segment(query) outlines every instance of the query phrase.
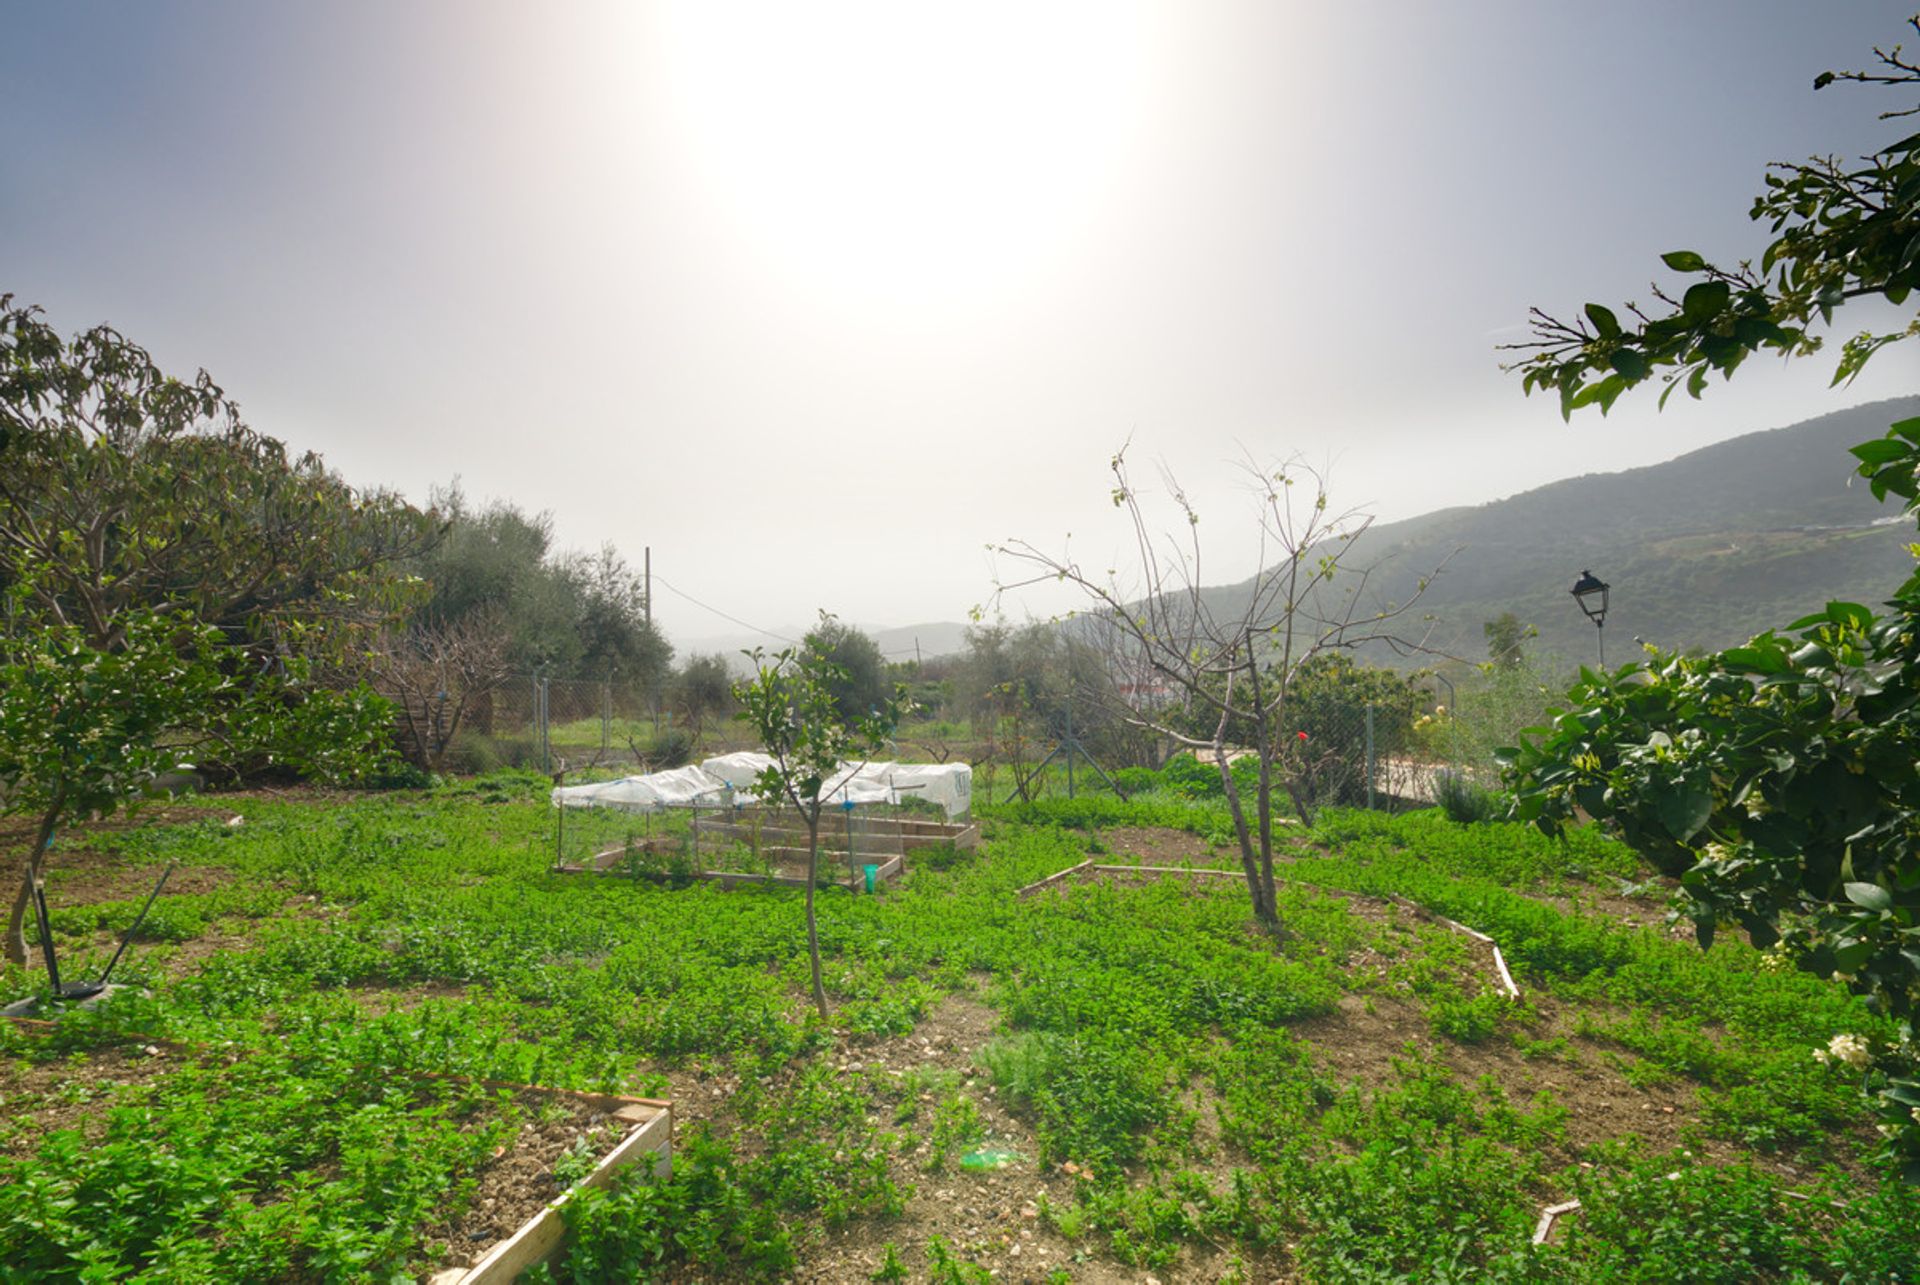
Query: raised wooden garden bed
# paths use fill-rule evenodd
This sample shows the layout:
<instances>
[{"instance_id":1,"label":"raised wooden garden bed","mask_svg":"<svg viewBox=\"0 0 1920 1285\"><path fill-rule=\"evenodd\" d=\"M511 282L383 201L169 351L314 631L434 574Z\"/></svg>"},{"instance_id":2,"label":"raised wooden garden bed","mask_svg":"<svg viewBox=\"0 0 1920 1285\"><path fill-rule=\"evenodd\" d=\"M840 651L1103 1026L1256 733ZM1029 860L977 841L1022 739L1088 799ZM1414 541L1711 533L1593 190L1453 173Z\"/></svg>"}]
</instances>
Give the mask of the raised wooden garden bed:
<instances>
[{"instance_id":1,"label":"raised wooden garden bed","mask_svg":"<svg viewBox=\"0 0 1920 1285\"><path fill-rule=\"evenodd\" d=\"M510 1236L494 1245L469 1267L445 1269L431 1277L428 1285L503 1285L537 1264L553 1257L562 1247L566 1236L564 1208L582 1189L606 1186L626 1168L645 1163L654 1177L665 1176L671 1168L671 1104L664 1101L607 1095L579 1094L561 1090L533 1090L537 1093L564 1094L605 1110L612 1120L625 1124L625 1132L587 1176L554 1199Z\"/></svg>"}]
</instances>

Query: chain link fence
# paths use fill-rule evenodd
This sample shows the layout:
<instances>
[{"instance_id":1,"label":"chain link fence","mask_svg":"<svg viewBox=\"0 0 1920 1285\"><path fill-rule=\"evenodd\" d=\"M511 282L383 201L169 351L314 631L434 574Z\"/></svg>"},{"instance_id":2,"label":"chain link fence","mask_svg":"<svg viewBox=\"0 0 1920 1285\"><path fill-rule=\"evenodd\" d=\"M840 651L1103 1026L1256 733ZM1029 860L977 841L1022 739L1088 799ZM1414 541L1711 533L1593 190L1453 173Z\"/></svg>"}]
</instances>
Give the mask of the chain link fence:
<instances>
[{"instance_id":1,"label":"chain link fence","mask_svg":"<svg viewBox=\"0 0 1920 1285\"><path fill-rule=\"evenodd\" d=\"M1493 748L1510 743L1516 729L1539 721L1556 688L1529 668L1478 676L1469 684L1440 683L1428 711L1357 703L1318 708L1291 736L1287 754L1311 805L1400 810L1434 804L1451 777L1487 790L1499 787ZM699 729L676 717L660 693L640 684L519 675L494 690L470 715L454 741L448 764L456 771L482 772L509 765L551 772L658 770L731 747L724 719ZM983 796L998 798L1023 783L1029 797L1059 797L1114 789L1114 766L1089 753L1069 726L1025 738L991 737L977 746Z\"/></svg>"},{"instance_id":2,"label":"chain link fence","mask_svg":"<svg viewBox=\"0 0 1920 1285\"><path fill-rule=\"evenodd\" d=\"M1437 698L1430 710L1360 703L1317 708L1304 725L1290 729L1278 769L1297 783L1309 805L1400 811L1437 804L1451 777L1484 789L1498 788L1498 774L1491 746L1510 742L1511 727L1496 717L1497 728L1461 725L1445 700ZM1071 797L1080 794L1111 793L1117 784L1124 793L1152 787L1156 777L1106 762L1071 738L1056 735L1019 742L1011 737L998 737L975 764L983 797L1001 800ZM1202 750L1201 789L1214 769L1209 752ZM1229 748L1230 761L1252 758L1253 750ZM1161 748L1162 761L1176 754L1179 747L1168 741ZM1284 780L1275 780L1276 792L1284 791Z\"/></svg>"},{"instance_id":3,"label":"chain link fence","mask_svg":"<svg viewBox=\"0 0 1920 1285\"><path fill-rule=\"evenodd\" d=\"M468 717L467 724L454 738L450 764L456 771L483 772L502 767L524 767L551 773L610 768L630 771L676 765L695 749L695 733L678 720L660 693L644 685L609 680L560 679L536 675L515 675L487 695Z\"/></svg>"}]
</instances>

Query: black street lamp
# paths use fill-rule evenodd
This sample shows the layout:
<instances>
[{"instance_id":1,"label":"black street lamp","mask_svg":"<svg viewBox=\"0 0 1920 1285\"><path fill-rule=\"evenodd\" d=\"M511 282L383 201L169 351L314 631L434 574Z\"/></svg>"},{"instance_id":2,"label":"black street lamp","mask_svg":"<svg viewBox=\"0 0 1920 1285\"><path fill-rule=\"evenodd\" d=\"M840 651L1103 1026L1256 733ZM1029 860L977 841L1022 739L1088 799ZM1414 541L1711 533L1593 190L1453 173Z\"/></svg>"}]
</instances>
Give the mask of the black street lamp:
<instances>
[{"instance_id":1,"label":"black street lamp","mask_svg":"<svg viewBox=\"0 0 1920 1285\"><path fill-rule=\"evenodd\" d=\"M1608 607L1610 586L1596 577L1590 570L1583 570L1581 577L1577 580L1570 591L1582 611L1596 626L1599 651L1599 661L1601 668L1605 668L1604 649L1604 620Z\"/></svg>"}]
</instances>

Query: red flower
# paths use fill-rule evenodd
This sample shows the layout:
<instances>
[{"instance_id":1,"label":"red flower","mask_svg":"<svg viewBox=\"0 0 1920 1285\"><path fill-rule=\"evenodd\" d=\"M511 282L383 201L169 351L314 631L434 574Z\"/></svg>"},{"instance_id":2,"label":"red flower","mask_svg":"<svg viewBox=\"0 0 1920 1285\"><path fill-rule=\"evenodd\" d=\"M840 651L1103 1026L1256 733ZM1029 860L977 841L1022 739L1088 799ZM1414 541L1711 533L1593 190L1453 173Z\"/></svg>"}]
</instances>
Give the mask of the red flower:
<instances>
[{"instance_id":1,"label":"red flower","mask_svg":"<svg viewBox=\"0 0 1920 1285\"><path fill-rule=\"evenodd\" d=\"M1302 741L1308 740L1308 733L1303 730L1296 732L1297 738Z\"/></svg>"}]
</instances>

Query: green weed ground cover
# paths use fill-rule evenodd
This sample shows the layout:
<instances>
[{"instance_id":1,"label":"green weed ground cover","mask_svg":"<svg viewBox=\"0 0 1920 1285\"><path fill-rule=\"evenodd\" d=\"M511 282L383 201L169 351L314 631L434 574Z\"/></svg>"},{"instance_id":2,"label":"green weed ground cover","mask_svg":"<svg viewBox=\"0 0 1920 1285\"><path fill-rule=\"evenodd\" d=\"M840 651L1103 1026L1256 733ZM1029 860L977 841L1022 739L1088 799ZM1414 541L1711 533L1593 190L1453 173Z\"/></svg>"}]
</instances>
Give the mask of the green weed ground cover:
<instances>
[{"instance_id":1,"label":"green weed ground cover","mask_svg":"<svg viewBox=\"0 0 1920 1285\"><path fill-rule=\"evenodd\" d=\"M136 965L154 996L42 1042L9 1035L8 1058L73 1057L158 1035L226 1051L217 1066L181 1067L113 1104L105 1141L58 1133L0 1157L0 1275L10 1279L370 1279L431 1266L430 1204L460 1199L502 1114L484 1103L393 1088L419 1069L602 1091L664 1092L668 1074L709 1076L732 1086L723 1115L682 1115L672 1180L620 1186L579 1203L575 1256L557 1274L582 1279L775 1278L828 1252L827 1233L856 1225L887 1237L921 1186L979 1139L985 1086L1031 1130L1037 1164L1091 1172L1038 1212L1078 1259L1161 1273L1344 1280L1895 1280L1920 1258L1920 1202L1876 1166L1851 1083L1809 1055L1836 1032L1872 1030L1874 1019L1836 987L1774 971L1736 941L1708 952L1596 909L1595 895L1642 876L1623 849L1589 834L1558 846L1523 828L1332 812L1283 871L1284 942L1258 934L1230 881L1093 884L1021 901L1014 890L1084 859L1102 826L1163 826L1221 841L1218 808L1156 797L989 810L978 856L913 872L881 897L823 893L820 918L833 1025L808 1017L798 895L554 874L544 778L506 774L426 792L325 802L228 800L248 821L146 828L99 839L138 866L175 860L232 874L215 890L164 898ZM1457 1075L1448 1052L1503 1050L1566 1080L1579 1056L1608 1058L1633 1081L1696 1094L1691 1155L1622 1142L1580 1143L1564 1095ZM992 1007L999 1025L964 1081L858 1063L860 1051L910 1036L955 992ZM1350 1006L1415 1012L1431 1038L1384 1051L1379 1075L1354 1078L1315 1039ZM1344 894L1396 892L1497 936L1529 999L1516 1006L1476 980L1462 938ZM997 1250L947 1231L888 1250L913 1279L966 1279ZM131 903L63 908L56 923L75 952L130 917ZM1540 1206L1577 1195L1585 1207L1554 1246L1528 1243ZM374 1122L408 1141L374 1155L360 1141ZM27 994L38 976L0 973L0 998ZM197 956L209 935L241 944ZM296 1104L321 1124L293 1130Z\"/></svg>"}]
</instances>

